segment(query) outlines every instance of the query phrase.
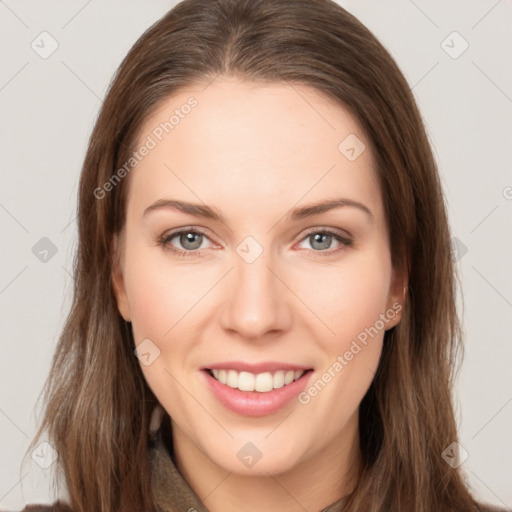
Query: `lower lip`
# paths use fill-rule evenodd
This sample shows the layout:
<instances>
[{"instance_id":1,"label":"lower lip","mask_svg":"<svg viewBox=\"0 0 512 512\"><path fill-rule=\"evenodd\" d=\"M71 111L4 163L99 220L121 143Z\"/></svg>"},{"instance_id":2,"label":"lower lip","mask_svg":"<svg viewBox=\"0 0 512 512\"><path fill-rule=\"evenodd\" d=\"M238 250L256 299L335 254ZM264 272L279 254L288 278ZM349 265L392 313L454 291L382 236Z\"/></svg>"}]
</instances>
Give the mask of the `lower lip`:
<instances>
[{"instance_id":1,"label":"lower lip","mask_svg":"<svg viewBox=\"0 0 512 512\"><path fill-rule=\"evenodd\" d=\"M263 416L271 414L281 409L297 396L305 387L312 371L307 371L297 380L280 388L268 392L244 391L232 388L220 382L212 376L207 371L203 371L211 390L216 397L225 407L238 414L246 416Z\"/></svg>"}]
</instances>

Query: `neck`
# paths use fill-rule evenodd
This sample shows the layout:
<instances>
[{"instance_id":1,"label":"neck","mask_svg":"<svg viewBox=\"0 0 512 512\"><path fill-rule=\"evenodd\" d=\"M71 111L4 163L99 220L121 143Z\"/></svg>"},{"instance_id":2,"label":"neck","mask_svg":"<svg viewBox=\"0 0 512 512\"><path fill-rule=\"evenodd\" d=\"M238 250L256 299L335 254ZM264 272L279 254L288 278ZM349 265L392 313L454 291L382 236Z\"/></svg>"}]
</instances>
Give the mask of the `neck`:
<instances>
[{"instance_id":1,"label":"neck","mask_svg":"<svg viewBox=\"0 0 512 512\"><path fill-rule=\"evenodd\" d=\"M281 473L249 476L229 472L218 465L203 452L173 423L173 442L177 468L183 477L210 512L238 512L242 510L249 512L269 512L285 510L292 512L319 511L351 493L356 482L360 461L357 415L340 435L319 452Z\"/></svg>"}]
</instances>

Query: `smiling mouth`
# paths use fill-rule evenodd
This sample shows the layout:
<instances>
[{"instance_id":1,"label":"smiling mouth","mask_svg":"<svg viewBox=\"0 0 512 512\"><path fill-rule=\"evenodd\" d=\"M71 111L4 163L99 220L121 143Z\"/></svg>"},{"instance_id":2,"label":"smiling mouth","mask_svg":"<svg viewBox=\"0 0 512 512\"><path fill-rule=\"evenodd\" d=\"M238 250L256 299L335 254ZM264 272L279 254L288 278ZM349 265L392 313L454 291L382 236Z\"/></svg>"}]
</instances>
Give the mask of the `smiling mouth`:
<instances>
[{"instance_id":1,"label":"smiling mouth","mask_svg":"<svg viewBox=\"0 0 512 512\"><path fill-rule=\"evenodd\" d=\"M266 372L255 374L250 372L244 371L239 372L233 369L206 369L207 373L219 382L231 388L243 391L255 391L261 393L265 393L285 387L293 382L297 381L312 370L280 370L273 372Z\"/></svg>"}]
</instances>

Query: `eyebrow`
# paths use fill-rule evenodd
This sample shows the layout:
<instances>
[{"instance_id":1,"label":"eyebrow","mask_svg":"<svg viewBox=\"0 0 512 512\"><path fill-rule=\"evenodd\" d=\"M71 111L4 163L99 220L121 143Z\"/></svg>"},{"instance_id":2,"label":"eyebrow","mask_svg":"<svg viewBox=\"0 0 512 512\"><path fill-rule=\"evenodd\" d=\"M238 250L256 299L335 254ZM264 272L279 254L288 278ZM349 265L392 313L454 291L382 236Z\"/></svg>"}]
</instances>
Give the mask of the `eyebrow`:
<instances>
[{"instance_id":1,"label":"eyebrow","mask_svg":"<svg viewBox=\"0 0 512 512\"><path fill-rule=\"evenodd\" d=\"M367 206L360 202L345 198L339 198L337 199L325 200L309 205L293 209L284 216L292 220L300 220L338 208L343 207L353 207L365 212L372 220L373 216L371 211ZM169 199L160 199L145 209L143 216L146 216L150 212L162 209L176 209L185 213L198 217L216 220L220 222L225 223L223 216L216 209L204 204L193 203Z\"/></svg>"},{"instance_id":2,"label":"eyebrow","mask_svg":"<svg viewBox=\"0 0 512 512\"><path fill-rule=\"evenodd\" d=\"M144 216L153 211L163 209L175 209L194 216L213 219L222 222L224 222L221 214L215 209L206 205L199 204L175 200L169 199L159 199L144 210L143 216Z\"/></svg>"},{"instance_id":3,"label":"eyebrow","mask_svg":"<svg viewBox=\"0 0 512 512\"><path fill-rule=\"evenodd\" d=\"M291 213L287 214L287 216L294 220L299 220L323 213L330 210L347 206L356 208L364 212L372 219L373 215L371 211L367 206L360 202L345 198L340 198L338 199L326 200L302 207L294 209Z\"/></svg>"}]
</instances>

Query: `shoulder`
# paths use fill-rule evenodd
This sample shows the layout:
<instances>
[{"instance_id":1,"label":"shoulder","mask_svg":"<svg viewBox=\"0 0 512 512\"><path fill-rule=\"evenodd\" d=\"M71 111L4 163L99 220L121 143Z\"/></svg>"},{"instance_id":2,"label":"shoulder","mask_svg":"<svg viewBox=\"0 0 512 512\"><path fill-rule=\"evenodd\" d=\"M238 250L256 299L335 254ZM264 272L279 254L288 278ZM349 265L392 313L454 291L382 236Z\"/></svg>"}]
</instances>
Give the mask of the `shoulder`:
<instances>
[{"instance_id":1,"label":"shoulder","mask_svg":"<svg viewBox=\"0 0 512 512\"><path fill-rule=\"evenodd\" d=\"M72 512L72 509L65 502L57 501L52 504L36 504L28 505L20 512Z\"/></svg>"}]
</instances>

